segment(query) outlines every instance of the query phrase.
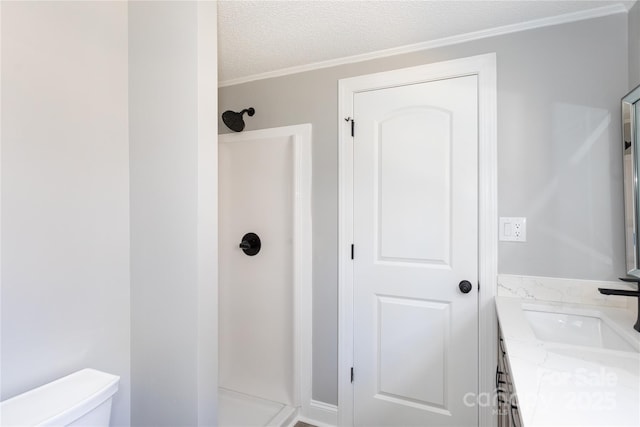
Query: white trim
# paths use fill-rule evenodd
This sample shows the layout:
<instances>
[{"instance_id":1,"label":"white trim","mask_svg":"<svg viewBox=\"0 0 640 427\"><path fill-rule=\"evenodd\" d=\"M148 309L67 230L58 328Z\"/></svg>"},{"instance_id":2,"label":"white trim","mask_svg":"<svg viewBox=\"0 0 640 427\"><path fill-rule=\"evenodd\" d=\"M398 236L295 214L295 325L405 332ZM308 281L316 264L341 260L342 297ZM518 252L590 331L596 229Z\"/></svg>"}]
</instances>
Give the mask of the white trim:
<instances>
[{"instance_id":1,"label":"white trim","mask_svg":"<svg viewBox=\"0 0 640 427\"><path fill-rule=\"evenodd\" d=\"M239 133L219 135L219 142L228 142L237 143L258 138L292 137L294 142L294 229L293 233L294 237L293 249L294 259L294 300L298 302L294 306L294 381L294 406L302 408L303 412L310 405L312 392L312 235L312 214L311 207L312 173L311 147L312 129L312 124L297 125L250 131Z\"/></svg>"},{"instance_id":2,"label":"white trim","mask_svg":"<svg viewBox=\"0 0 640 427\"><path fill-rule=\"evenodd\" d=\"M484 55L484 63L478 68L479 84L479 148L478 153L479 175L479 265L479 312L478 332L479 346L479 392L492 396L495 389L495 368L497 364L497 355L498 329L494 300L497 293L498 230L497 125L497 78L495 54ZM481 406L479 410L479 426L494 426L498 423L495 412L491 406Z\"/></svg>"},{"instance_id":3,"label":"white trim","mask_svg":"<svg viewBox=\"0 0 640 427\"><path fill-rule=\"evenodd\" d=\"M295 207L294 244L295 282L299 284L295 288L297 292L296 316L298 320L295 332L298 356L296 362L296 367L299 371L297 392L300 398L295 404L302 408L312 399L312 314L313 310L312 297L312 207L311 203L312 191L312 124L287 127L295 132L295 153L296 163L294 172L296 177L294 192L296 199Z\"/></svg>"},{"instance_id":4,"label":"white trim","mask_svg":"<svg viewBox=\"0 0 640 427\"><path fill-rule=\"evenodd\" d=\"M317 427L333 427L337 426L338 420L338 406L319 401L311 400L309 405L303 413L296 419L298 420Z\"/></svg>"},{"instance_id":5,"label":"white trim","mask_svg":"<svg viewBox=\"0 0 640 427\"><path fill-rule=\"evenodd\" d=\"M596 18L622 13L628 13L627 7L618 3L592 9L532 20L448 37L387 49L302 65L220 81L218 87L225 87L265 79L284 76L309 71L381 58L452 45L523 31Z\"/></svg>"},{"instance_id":6,"label":"white trim","mask_svg":"<svg viewBox=\"0 0 640 427\"><path fill-rule=\"evenodd\" d=\"M297 416L300 409L289 406L285 406L278 414L267 423L266 427L279 427L288 426L297 419Z\"/></svg>"},{"instance_id":7,"label":"white trim","mask_svg":"<svg viewBox=\"0 0 640 427\"><path fill-rule=\"evenodd\" d=\"M2 134L1 130L2 126L2 110L1 106L2 94L2 56L0 53L0 189L2 188L1 184L2 178L2 164L1 160L2 156ZM1 207L2 203L1 190L0 193L0 242L2 242L1 236L2 234L2 211ZM0 243L0 290L2 290L2 259L1 255L2 251L2 246ZM0 36L2 33L2 3L0 0ZM0 338L0 366L2 366L2 346L2 341ZM7 397L0 392L0 400L3 400ZM2 369L0 369L0 384L2 384ZM0 330L2 330L2 316L0 316ZM1 308L2 292L0 291L0 306ZM128 140L126 144L130 144ZM129 368L131 363L129 361ZM129 237L130 235L130 229L129 231ZM130 217L129 222L130 224Z\"/></svg>"},{"instance_id":8,"label":"white trim","mask_svg":"<svg viewBox=\"0 0 640 427\"><path fill-rule=\"evenodd\" d=\"M301 422L312 425L312 426L317 427L336 427L336 424L329 424L325 423L309 418L303 416L296 418L293 423L286 427L294 427L298 423L296 422Z\"/></svg>"},{"instance_id":9,"label":"white trim","mask_svg":"<svg viewBox=\"0 0 640 427\"><path fill-rule=\"evenodd\" d=\"M197 330L197 426L217 425L218 375L218 262L218 172L217 121L210 118L217 117L217 53L216 49L217 29L217 4L202 2L197 4L197 162Z\"/></svg>"},{"instance_id":10,"label":"white trim","mask_svg":"<svg viewBox=\"0 0 640 427\"><path fill-rule=\"evenodd\" d=\"M340 128L339 135L339 275L339 309L338 426L353 426L353 392L349 371L353 363L353 270L350 254L353 232L353 140L350 134L350 126L345 124L344 117L353 117L353 96L358 92L466 75L478 75L479 107L478 159L479 173L479 259L478 270L480 287L479 298L479 392L493 393L493 376L495 372L497 332L497 326L493 301L496 294L497 262L497 135L496 54L492 53L466 58L339 80L339 103L338 120ZM496 421L491 407L479 408L479 426L494 426Z\"/></svg>"}]
</instances>

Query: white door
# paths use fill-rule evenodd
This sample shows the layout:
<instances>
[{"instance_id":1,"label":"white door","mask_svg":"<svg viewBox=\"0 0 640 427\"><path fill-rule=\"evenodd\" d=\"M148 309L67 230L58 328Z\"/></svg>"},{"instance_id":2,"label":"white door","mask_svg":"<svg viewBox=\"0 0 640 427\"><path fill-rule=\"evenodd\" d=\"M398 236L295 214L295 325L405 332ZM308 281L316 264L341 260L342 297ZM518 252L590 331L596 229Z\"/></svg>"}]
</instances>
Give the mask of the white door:
<instances>
[{"instance_id":1,"label":"white door","mask_svg":"<svg viewBox=\"0 0 640 427\"><path fill-rule=\"evenodd\" d=\"M354 290L354 425L361 426L470 426L478 424L478 409L464 404L463 395L478 392L478 76L474 75L357 93L352 101L355 124L354 149ZM470 292L462 293L459 284L466 279L474 286Z\"/></svg>"}]
</instances>

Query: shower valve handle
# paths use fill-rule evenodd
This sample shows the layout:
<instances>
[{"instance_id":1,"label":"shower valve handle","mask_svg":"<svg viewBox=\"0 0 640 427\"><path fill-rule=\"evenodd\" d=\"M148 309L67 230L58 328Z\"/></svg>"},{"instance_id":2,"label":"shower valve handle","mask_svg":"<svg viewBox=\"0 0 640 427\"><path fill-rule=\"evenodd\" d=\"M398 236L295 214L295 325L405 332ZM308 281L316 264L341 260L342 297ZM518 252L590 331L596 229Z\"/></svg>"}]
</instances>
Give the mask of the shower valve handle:
<instances>
[{"instance_id":1,"label":"shower valve handle","mask_svg":"<svg viewBox=\"0 0 640 427\"><path fill-rule=\"evenodd\" d=\"M260 251L261 247L261 241L258 235L254 233L248 233L243 236L240 245L239 243L239 248L242 249L245 254L249 256L254 256Z\"/></svg>"}]
</instances>

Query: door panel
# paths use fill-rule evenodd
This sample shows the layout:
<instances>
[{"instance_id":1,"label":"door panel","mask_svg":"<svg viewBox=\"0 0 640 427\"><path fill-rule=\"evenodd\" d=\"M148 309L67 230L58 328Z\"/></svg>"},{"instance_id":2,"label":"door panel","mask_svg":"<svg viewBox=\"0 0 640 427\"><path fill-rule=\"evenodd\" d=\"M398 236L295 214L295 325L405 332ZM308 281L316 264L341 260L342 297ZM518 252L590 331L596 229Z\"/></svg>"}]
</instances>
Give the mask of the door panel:
<instances>
[{"instance_id":1,"label":"door panel","mask_svg":"<svg viewBox=\"0 0 640 427\"><path fill-rule=\"evenodd\" d=\"M380 260L389 260L448 264L450 259L449 247L450 235L450 180L451 112L429 108L415 109L410 108L380 121L379 130L374 137L377 150L376 180L379 184L377 195L379 212L379 221L377 226ZM432 222L421 220L424 218L435 218ZM430 140L423 139L428 135Z\"/></svg>"},{"instance_id":2,"label":"door panel","mask_svg":"<svg viewBox=\"0 0 640 427\"><path fill-rule=\"evenodd\" d=\"M464 406L463 395L478 390L477 282L478 270L478 170L477 166L478 116L477 76L467 76L358 93L354 97L354 116L357 124L354 142L354 311L354 423L360 426L477 425L477 408ZM461 280L468 280L475 286L472 292L463 295L457 286Z\"/></svg>"},{"instance_id":3,"label":"door panel","mask_svg":"<svg viewBox=\"0 0 640 427\"><path fill-rule=\"evenodd\" d=\"M377 344L379 381L377 394L396 399L397 403L413 406L420 405L443 408L446 402L445 375L449 342L449 304L440 302L382 296L378 296L378 340ZM415 325L409 334L405 325Z\"/></svg>"}]
</instances>

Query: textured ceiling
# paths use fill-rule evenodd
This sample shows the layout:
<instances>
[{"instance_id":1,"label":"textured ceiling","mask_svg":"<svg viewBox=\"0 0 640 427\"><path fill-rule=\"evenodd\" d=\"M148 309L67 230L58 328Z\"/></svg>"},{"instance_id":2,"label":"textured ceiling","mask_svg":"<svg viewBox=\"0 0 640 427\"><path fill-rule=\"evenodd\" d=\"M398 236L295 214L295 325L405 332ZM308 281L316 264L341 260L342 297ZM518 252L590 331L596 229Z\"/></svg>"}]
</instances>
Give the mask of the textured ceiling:
<instances>
[{"instance_id":1,"label":"textured ceiling","mask_svg":"<svg viewBox=\"0 0 640 427\"><path fill-rule=\"evenodd\" d=\"M518 23L622 3L628 10L635 1L540 1L505 0L501 1L408 1L355 1L351 0L337 1L248 1L219 1L218 23L219 33L219 80L223 82L288 68L378 51Z\"/></svg>"}]
</instances>

